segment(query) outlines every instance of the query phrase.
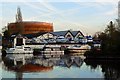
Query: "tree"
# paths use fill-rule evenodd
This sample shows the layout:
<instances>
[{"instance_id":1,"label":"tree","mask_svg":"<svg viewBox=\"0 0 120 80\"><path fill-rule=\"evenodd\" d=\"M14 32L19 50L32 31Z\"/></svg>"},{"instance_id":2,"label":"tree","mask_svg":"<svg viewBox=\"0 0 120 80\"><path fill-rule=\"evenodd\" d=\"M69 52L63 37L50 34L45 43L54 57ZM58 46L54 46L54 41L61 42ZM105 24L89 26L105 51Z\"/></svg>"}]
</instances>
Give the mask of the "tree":
<instances>
[{"instance_id":1,"label":"tree","mask_svg":"<svg viewBox=\"0 0 120 80\"><path fill-rule=\"evenodd\" d=\"M110 21L110 22L106 29L105 28L105 33L108 34L109 37L113 37L114 35L115 30L116 32L115 23L114 25L112 21Z\"/></svg>"},{"instance_id":2,"label":"tree","mask_svg":"<svg viewBox=\"0 0 120 80\"><path fill-rule=\"evenodd\" d=\"M104 53L105 52L110 52L111 53L117 51L119 52L120 48L119 50L120 42L120 36L119 38L120 33L117 28L119 27L116 27L114 23L111 21L110 22L108 26L107 24L107 28L103 31L105 32L99 33L101 34L97 37L102 41L101 46L103 47L101 47Z\"/></svg>"},{"instance_id":3,"label":"tree","mask_svg":"<svg viewBox=\"0 0 120 80\"><path fill-rule=\"evenodd\" d=\"M9 39L10 37L10 32L7 30L6 30L2 33L4 34L4 38Z\"/></svg>"}]
</instances>

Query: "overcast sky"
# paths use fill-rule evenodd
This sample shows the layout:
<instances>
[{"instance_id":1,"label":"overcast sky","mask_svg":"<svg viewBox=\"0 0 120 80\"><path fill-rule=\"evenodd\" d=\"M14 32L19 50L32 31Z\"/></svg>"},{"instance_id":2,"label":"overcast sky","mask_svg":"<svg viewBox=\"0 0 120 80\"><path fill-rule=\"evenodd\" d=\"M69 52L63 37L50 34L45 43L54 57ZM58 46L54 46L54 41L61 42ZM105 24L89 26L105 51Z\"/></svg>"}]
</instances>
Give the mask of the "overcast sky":
<instances>
[{"instance_id":1,"label":"overcast sky","mask_svg":"<svg viewBox=\"0 0 120 80\"><path fill-rule=\"evenodd\" d=\"M85 35L88 34L94 34L95 32L104 30L107 24L112 20L114 21L118 16L117 11L118 13L118 0L81 0L35 0L37 1L31 0L16 0L18 1L10 0L2 0L0 3L0 29L5 26L8 24L6 23L15 22L15 18L17 7L19 6L21 9L23 20L24 21L33 21L48 22L53 23L54 29L55 31L70 30L70 29L75 30L81 30Z\"/></svg>"}]
</instances>

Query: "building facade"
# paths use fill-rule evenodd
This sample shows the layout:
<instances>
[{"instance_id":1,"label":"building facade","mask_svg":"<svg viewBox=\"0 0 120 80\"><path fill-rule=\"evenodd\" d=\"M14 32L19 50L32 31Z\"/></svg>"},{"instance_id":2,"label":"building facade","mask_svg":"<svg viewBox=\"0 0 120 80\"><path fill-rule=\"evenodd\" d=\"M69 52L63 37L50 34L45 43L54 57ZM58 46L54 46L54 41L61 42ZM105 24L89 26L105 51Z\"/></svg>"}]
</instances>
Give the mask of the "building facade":
<instances>
[{"instance_id":1,"label":"building facade","mask_svg":"<svg viewBox=\"0 0 120 80\"><path fill-rule=\"evenodd\" d=\"M24 34L32 34L42 32L53 32L53 24L52 23L40 22L14 22L16 23L12 23L8 24L8 29L11 35L12 34L17 34L15 33Z\"/></svg>"},{"instance_id":2,"label":"building facade","mask_svg":"<svg viewBox=\"0 0 120 80\"><path fill-rule=\"evenodd\" d=\"M22 14L20 9L18 6L17 11L16 18L16 22L12 23L9 23L7 27L8 27L8 32L9 30L10 34L32 34L42 32L53 32L53 24L51 23L44 22L40 22L28 21L30 22L26 21L23 21L22 18Z\"/></svg>"},{"instance_id":3,"label":"building facade","mask_svg":"<svg viewBox=\"0 0 120 80\"><path fill-rule=\"evenodd\" d=\"M76 38L83 37L84 37L83 33L80 31L72 31L69 30L65 31L59 31L46 33L42 34L38 36L37 37L37 38L46 39L54 38L55 39L58 37L62 36L67 39L72 40Z\"/></svg>"}]
</instances>

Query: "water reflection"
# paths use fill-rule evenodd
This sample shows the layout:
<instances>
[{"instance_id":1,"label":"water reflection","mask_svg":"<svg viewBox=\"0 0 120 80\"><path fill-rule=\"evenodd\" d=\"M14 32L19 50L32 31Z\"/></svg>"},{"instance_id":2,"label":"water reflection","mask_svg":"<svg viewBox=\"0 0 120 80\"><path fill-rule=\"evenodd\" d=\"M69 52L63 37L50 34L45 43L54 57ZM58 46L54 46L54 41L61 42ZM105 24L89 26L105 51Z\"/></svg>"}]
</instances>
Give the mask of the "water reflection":
<instances>
[{"instance_id":1,"label":"water reflection","mask_svg":"<svg viewBox=\"0 0 120 80\"><path fill-rule=\"evenodd\" d=\"M83 58L79 56L66 55L62 57L57 58L59 57L56 57L52 58L54 57L48 58L46 60L46 58L39 56L35 56L29 59L24 59L25 64L24 64L21 62L17 62L17 64L14 64L14 60L12 63L12 61L8 61L8 59L6 60L7 59L2 60L4 61L4 66L5 64L4 69L6 69L8 71L12 71L16 72L16 78L17 80L21 80L23 77L23 73L36 72L49 72L53 70L56 66L69 68L73 66L76 67L80 68L82 65L84 61L84 58Z\"/></svg>"},{"instance_id":2,"label":"water reflection","mask_svg":"<svg viewBox=\"0 0 120 80\"><path fill-rule=\"evenodd\" d=\"M118 60L94 60L84 59L84 57L80 55L65 55L61 57L55 57L45 58L41 56L35 56L29 59L23 59L25 60L24 63L25 61L24 65L23 63L18 61L16 65L11 63L14 63L11 61L2 60L4 61L4 65L3 68L7 71L11 71L15 72L15 76L16 80L21 80L25 77L25 73L29 73L33 72L33 75L36 71L37 73L49 73L54 74L59 73L59 75L60 75L62 71L61 72L53 71L57 68L55 67L60 68L64 68L60 70L70 69L68 70L71 71L72 69L73 76L71 76L72 77L76 75L78 76L76 77L80 77L82 75L87 75L83 78L86 78L87 76L87 78L92 76L93 77L97 75L99 76L101 76L96 73L102 73L103 77L99 77L99 78L103 78L104 76L104 80L120 80L120 64L119 66L120 61ZM90 66L91 70L96 70L93 72L90 72L88 68L89 68ZM70 75L65 74L63 74L68 76L66 77L70 77L70 76ZM45 78L45 75L43 74L44 76ZM97 72L95 72L96 71L97 69ZM65 77L67 76L62 76ZM77 68L79 69L76 69Z\"/></svg>"},{"instance_id":3,"label":"water reflection","mask_svg":"<svg viewBox=\"0 0 120 80\"><path fill-rule=\"evenodd\" d=\"M85 61L86 65L91 67L91 69L98 69L96 68L100 66L102 70L102 72L104 76L104 80L120 80L120 64L119 66L120 62L119 60L88 60L86 59Z\"/></svg>"}]
</instances>

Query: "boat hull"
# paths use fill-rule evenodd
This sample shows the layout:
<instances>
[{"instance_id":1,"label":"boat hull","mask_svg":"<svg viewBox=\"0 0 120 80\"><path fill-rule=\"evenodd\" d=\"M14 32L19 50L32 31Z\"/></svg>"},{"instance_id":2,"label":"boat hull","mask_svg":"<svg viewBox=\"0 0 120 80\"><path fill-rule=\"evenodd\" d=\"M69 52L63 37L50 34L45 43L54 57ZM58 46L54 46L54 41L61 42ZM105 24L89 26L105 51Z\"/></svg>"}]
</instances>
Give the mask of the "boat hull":
<instances>
[{"instance_id":1,"label":"boat hull","mask_svg":"<svg viewBox=\"0 0 120 80\"><path fill-rule=\"evenodd\" d=\"M68 49L68 52L75 53L81 53L81 54L89 50L87 49Z\"/></svg>"},{"instance_id":2,"label":"boat hull","mask_svg":"<svg viewBox=\"0 0 120 80\"><path fill-rule=\"evenodd\" d=\"M17 53L15 54L23 53L24 54L25 53L30 54L28 53L33 53L33 50L29 50L25 51L24 49L9 49L5 51L7 52L5 53L14 53L12 54Z\"/></svg>"},{"instance_id":3,"label":"boat hull","mask_svg":"<svg viewBox=\"0 0 120 80\"><path fill-rule=\"evenodd\" d=\"M84 53L83 54L87 51L90 50L90 46L88 45L83 45L80 47L75 47L71 48L73 47L67 49L68 52L75 53L82 53L80 54Z\"/></svg>"}]
</instances>

